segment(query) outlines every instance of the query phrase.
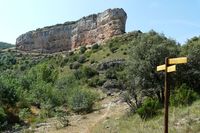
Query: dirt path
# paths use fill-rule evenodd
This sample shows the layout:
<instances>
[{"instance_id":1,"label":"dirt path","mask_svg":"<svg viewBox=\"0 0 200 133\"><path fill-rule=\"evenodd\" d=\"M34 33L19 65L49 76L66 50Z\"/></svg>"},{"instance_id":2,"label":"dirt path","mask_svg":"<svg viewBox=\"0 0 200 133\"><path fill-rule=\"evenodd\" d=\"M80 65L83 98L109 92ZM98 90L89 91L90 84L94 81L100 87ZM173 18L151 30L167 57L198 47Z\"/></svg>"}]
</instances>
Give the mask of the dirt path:
<instances>
[{"instance_id":1,"label":"dirt path","mask_svg":"<svg viewBox=\"0 0 200 133\"><path fill-rule=\"evenodd\" d=\"M122 102L120 97L118 96L110 96L108 97L107 97L103 100L100 103L101 107L102 108L98 110L86 115L76 115L72 116L69 118L70 124L71 125L64 128L58 129L54 128L56 127L53 128L53 126L50 126L46 128L44 127L37 131L40 133L40 132L45 133L84 133L91 133L92 130L96 125L104 120L108 119L110 117L119 117L125 113L128 109L128 107L126 103Z\"/></svg>"},{"instance_id":2,"label":"dirt path","mask_svg":"<svg viewBox=\"0 0 200 133\"><path fill-rule=\"evenodd\" d=\"M94 126L95 127L96 124L101 121L105 119L107 118L105 117L109 117L111 105L112 105L112 103L111 101L108 105L108 106L105 112L103 113L105 114L95 120L89 128L88 126L88 130L84 133L90 133L91 132L91 128L92 130Z\"/></svg>"}]
</instances>

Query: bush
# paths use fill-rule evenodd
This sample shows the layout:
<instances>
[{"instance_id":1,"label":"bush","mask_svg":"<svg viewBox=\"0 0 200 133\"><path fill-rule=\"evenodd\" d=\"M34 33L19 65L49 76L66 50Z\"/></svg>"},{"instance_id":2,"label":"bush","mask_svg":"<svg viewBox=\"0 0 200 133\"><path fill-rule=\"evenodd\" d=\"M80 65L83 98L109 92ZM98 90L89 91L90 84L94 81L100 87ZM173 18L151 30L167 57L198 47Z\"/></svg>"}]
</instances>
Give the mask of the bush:
<instances>
[{"instance_id":1,"label":"bush","mask_svg":"<svg viewBox=\"0 0 200 133\"><path fill-rule=\"evenodd\" d=\"M0 124L4 123L6 119L7 115L5 113L3 108L1 106L0 108Z\"/></svg>"},{"instance_id":2,"label":"bush","mask_svg":"<svg viewBox=\"0 0 200 133\"><path fill-rule=\"evenodd\" d=\"M123 55L127 55L127 52L123 52Z\"/></svg>"},{"instance_id":3,"label":"bush","mask_svg":"<svg viewBox=\"0 0 200 133\"><path fill-rule=\"evenodd\" d=\"M72 63L69 65L70 69L78 69L81 65L79 62L75 61L76 62Z\"/></svg>"},{"instance_id":4,"label":"bush","mask_svg":"<svg viewBox=\"0 0 200 133\"><path fill-rule=\"evenodd\" d=\"M88 49L84 46L81 46L80 48L80 52L81 54L86 53L84 52Z\"/></svg>"},{"instance_id":5,"label":"bush","mask_svg":"<svg viewBox=\"0 0 200 133\"><path fill-rule=\"evenodd\" d=\"M33 84L29 93L28 98L27 100L33 105L35 105L39 107L42 105L40 104L47 104L45 105L49 104L53 106L57 106L61 105L64 99L62 99L64 98L59 96L63 93L52 85L53 84L42 82L44 81L38 81Z\"/></svg>"},{"instance_id":6,"label":"bush","mask_svg":"<svg viewBox=\"0 0 200 133\"><path fill-rule=\"evenodd\" d=\"M63 91L69 88L71 88L75 85L79 85L78 84L74 75L65 75L65 76L57 80L56 84L56 88L60 89L59 90L59 91ZM76 69L75 71L77 71Z\"/></svg>"},{"instance_id":7,"label":"bush","mask_svg":"<svg viewBox=\"0 0 200 133\"><path fill-rule=\"evenodd\" d=\"M28 118L31 114L31 112L30 112L29 108L22 108L24 109L20 109L19 113L19 117L20 119L24 119L24 120Z\"/></svg>"},{"instance_id":8,"label":"bush","mask_svg":"<svg viewBox=\"0 0 200 133\"><path fill-rule=\"evenodd\" d=\"M6 127L7 123L6 118L7 120L7 116L3 108L1 106L0 108L0 131L4 128Z\"/></svg>"},{"instance_id":9,"label":"bush","mask_svg":"<svg viewBox=\"0 0 200 133\"><path fill-rule=\"evenodd\" d=\"M93 49L91 50L96 50L100 47L99 46L98 44L94 44L94 46L93 44L91 48Z\"/></svg>"},{"instance_id":10,"label":"bush","mask_svg":"<svg viewBox=\"0 0 200 133\"><path fill-rule=\"evenodd\" d=\"M157 110L160 109L162 107L158 100L152 99L153 98L149 98L145 99L141 107L139 107L136 111L141 118L145 120L149 118L151 118L157 114L158 114L159 111Z\"/></svg>"},{"instance_id":11,"label":"bush","mask_svg":"<svg viewBox=\"0 0 200 133\"><path fill-rule=\"evenodd\" d=\"M83 72L79 69L78 69L73 72L73 73L75 77L75 79L79 80L83 78L84 76Z\"/></svg>"},{"instance_id":12,"label":"bush","mask_svg":"<svg viewBox=\"0 0 200 133\"><path fill-rule=\"evenodd\" d=\"M86 66L82 68L82 71L83 73L86 78L90 78L98 74L98 72L92 68L87 66Z\"/></svg>"},{"instance_id":13,"label":"bush","mask_svg":"<svg viewBox=\"0 0 200 133\"><path fill-rule=\"evenodd\" d=\"M118 48L117 47L113 47L109 49L111 50L110 51L113 53L115 53Z\"/></svg>"},{"instance_id":14,"label":"bush","mask_svg":"<svg viewBox=\"0 0 200 133\"><path fill-rule=\"evenodd\" d=\"M69 59L70 58L65 57L63 61L61 63L61 67L63 67L68 63Z\"/></svg>"},{"instance_id":15,"label":"bush","mask_svg":"<svg viewBox=\"0 0 200 133\"><path fill-rule=\"evenodd\" d=\"M172 96L170 98L170 104L173 106L185 105L189 105L198 98L198 94L195 92L185 84L182 84L179 88L175 88L174 94L172 94Z\"/></svg>"},{"instance_id":16,"label":"bush","mask_svg":"<svg viewBox=\"0 0 200 133\"><path fill-rule=\"evenodd\" d=\"M12 80L7 80L9 79L5 80L7 81L1 82L1 78L0 81L0 104L6 104L15 105L16 103L17 101L18 103L19 98L17 94L17 92L15 86L12 85L13 80L12 82Z\"/></svg>"},{"instance_id":17,"label":"bush","mask_svg":"<svg viewBox=\"0 0 200 133\"><path fill-rule=\"evenodd\" d=\"M83 63L86 62L86 57L84 55L80 55L79 59L78 60L79 63Z\"/></svg>"},{"instance_id":18,"label":"bush","mask_svg":"<svg viewBox=\"0 0 200 133\"><path fill-rule=\"evenodd\" d=\"M70 56L74 54L74 53L75 52L71 51L67 54Z\"/></svg>"},{"instance_id":19,"label":"bush","mask_svg":"<svg viewBox=\"0 0 200 133\"><path fill-rule=\"evenodd\" d=\"M96 60L92 59L90 60L90 64L92 64L96 62L94 61Z\"/></svg>"},{"instance_id":20,"label":"bush","mask_svg":"<svg viewBox=\"0 0 200 133\"><path fill-rule=\"evenodd\" d=\"M110 42L109 44L109 48L112 53L113 53L117 52L115 51L120 47L113 42Z\"/></svg>"},{"instance_id":21,"label":"bush","mask_svg":"<svg viewBox=\"0 0 200 133\"><path fill-rule=\"evenodd\" d=\"M41 68L40 67L37 69L41 69L39 71L42 71L40 73L43 81L47 82L48 83L52 82L53 83L57 80L58 76L58 70L52 65L45 64L41 66Z\"/></svg>"},{"instance_id":22,"label":"bush","mask_svg":"<svg viewBox=\"0 0 200 133\"><path fill-rule=\"evenodd\" d=\"M110 53L107 53L106 55L107 57L110 56Z\"/></svg>"},{"instance_id":23,"label":"bush","mask_svg":"<svg viewBox=\"0 0 200 133\"><path fill-rule=\"evenodd\" d=\"M70 63L69 66L70 69L73 69L73 63Z\"/></svg>"},{"instance_id":24,"label":"bush","mask_svg":"<svg viewBox=\"0 0 200 133\"><path fill-rule=\"evenodd\" d=\"M88 80L88 85L92 87L102 86L106 81L105 79L100 79L100 78L96 76L97 77L95 77L90 80Z\"/></svg>"},{"instance_id":25,"label":"bush","mask_svg":"<svg viewBox=\"0 0 200 133\"><path fill-rule=\"evenodd\" d=\"M111 69L108 70L108 72L107 70L105 74L107 79L117 79L117 74L115 70Z\"/></svg>"},{"instance_id":26,"label":"bush","mask_svg":"<svg viewBox=\"0 0 200 133\"><path fill-rule=\"evenodd\" d=\"M70 106L72 110L78 113L85 112L89 112L91 111L96 98L95 92L94 94L93 92L83 89L77 88L75 92L72 95L69 101Z\"/></svg>"}]
</instances>

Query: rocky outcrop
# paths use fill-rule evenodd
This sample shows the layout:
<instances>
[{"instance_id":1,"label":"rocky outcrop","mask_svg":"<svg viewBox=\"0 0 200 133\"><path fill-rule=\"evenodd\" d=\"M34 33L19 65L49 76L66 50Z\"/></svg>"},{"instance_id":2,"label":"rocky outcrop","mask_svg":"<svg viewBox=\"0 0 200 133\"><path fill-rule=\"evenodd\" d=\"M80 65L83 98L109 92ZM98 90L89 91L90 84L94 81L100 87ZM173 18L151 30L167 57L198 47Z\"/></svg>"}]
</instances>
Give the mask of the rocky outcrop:
<instances>
[{"instance_id":1,"label":"rocky outcrop","mask_svg":"<svg viewBox=\"0 0 200 133\"><path fill-rule=\"evenodd\" d=\"M37 30L28 32L18 37L16 41L16 47L18 50L27 51L33 51L51 53L53 52L64 51L72 50L80 46L87 45L91 45L96 43L100 43L114 36L119 35L125 33L125 27L127 16L124 10L122 9L116 8L114 9L109 9L101 13L90 15L86 17L81 18L80 20L71 22L67 22L63 24L59 24L52 26L45 27Z\"/></svg>"},{"instance_id":2,"label":"rocky outcrop","mask_svg":"<svg viewBox=\"0 0 200 133\"><path fill-rule=\"evenodd\" d=\"M97 68L97 69L101 71L104 70L108 69L112 67L119 67L125 65L125 59L116 59L112 60L100 63Z\"/></svg>"}]
</instances>

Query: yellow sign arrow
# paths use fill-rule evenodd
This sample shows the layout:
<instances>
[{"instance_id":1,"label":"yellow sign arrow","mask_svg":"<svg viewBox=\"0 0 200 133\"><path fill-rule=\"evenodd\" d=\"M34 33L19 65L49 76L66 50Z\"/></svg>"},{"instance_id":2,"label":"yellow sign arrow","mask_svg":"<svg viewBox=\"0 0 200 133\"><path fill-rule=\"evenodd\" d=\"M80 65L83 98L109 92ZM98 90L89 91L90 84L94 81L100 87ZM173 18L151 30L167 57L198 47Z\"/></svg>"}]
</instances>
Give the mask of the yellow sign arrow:
<instances>
[{"instance_id":1,"label":"yellow sign arrow","mask_svg":"<svg viewBox=\"0 0 200 133\"><path fill-rule=\"evenodd\" d=\"M178 64L187 63L187 57L181 57L177 58L173 58L169 59L168 63L171 64Z\"/></svg>"},{"instance_id":2,"label":"yellow sign arrow","mask_svg":"<svg viewBox=\"0 0 200 133\"><path fill-rule=\"evenodd\" d=\"M176 71L176 65L172 65L172 66L167 67L167 72L172 72ZM159 65L161 66L157 66L157 71L162 71L166 69L166 65Z\"/></svg>"},{"instance_id":3,"label":"yellow sign arrow","mask_svg":"<svg viewBox=\"0 0 200 133\"><path fill-rule=\"evenodd\" d=\"M157 71L160 71L165 70L166 66L167 65L159 65L161 66L157 66Z\"/></svg>"},{"instance_id":4,"label":"yellow sign arrow","mask_svg":"<svg viewBox=\"0 0 200 133\"><path fill-rule=\"evenodd\" d=\"M176 71L176 65L172 65L172 66L167 67L167 72L170 73L168 72L172 72Z\"/></svg>"}]
</instances>

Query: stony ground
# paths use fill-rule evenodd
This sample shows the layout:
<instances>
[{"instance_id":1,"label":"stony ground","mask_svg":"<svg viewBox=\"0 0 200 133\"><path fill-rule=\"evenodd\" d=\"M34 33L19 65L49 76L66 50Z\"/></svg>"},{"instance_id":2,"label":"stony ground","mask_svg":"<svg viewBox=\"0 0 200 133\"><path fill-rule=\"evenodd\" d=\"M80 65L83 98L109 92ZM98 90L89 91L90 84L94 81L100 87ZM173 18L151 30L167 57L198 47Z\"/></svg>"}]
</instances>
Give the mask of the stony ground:
<instances>
[{"instance_id":1,"label":"stony ground","mask_svg":"<svg viewBox=\"0 0 200 133\"><path fill-rule=\"evenodd\" d=\"M118 119L129 110L129 109L128 105L124 102L123 101L119 94L115 94L115 95L104 98L99 104L99 109L91 113L84 115L74 115L69 117L69 126L61 128L59 124L59 122L54 119L50 119L47 123L45 123L39 127L35 129L34 128L34 132L41 133L91 133L93 132L93 128L100 123L105 121L111 117L115 117L115 119Z\"/></svg>"}]
</instances>

